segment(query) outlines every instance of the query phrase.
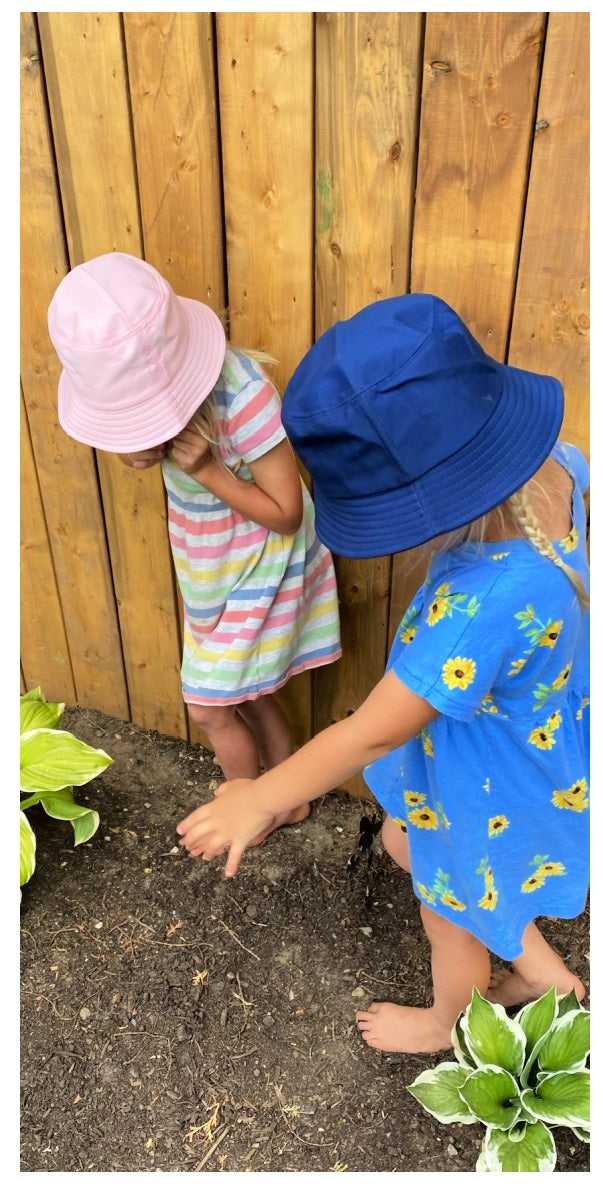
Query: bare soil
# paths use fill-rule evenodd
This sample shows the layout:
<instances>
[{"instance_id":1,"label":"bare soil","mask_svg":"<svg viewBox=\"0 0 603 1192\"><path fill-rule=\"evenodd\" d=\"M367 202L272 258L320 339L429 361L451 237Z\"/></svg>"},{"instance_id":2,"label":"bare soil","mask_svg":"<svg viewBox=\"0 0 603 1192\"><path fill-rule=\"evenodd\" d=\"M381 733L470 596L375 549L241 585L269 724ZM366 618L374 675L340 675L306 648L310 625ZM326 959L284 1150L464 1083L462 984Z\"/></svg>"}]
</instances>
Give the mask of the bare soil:
<instances>
[{"instance_id":1,"label":"bare soil","mask_svg":"<svg viewBox=\"0 0 603 1192\"><path fill-rule=\"evenodd\" d=\"M73 848L71 825L51 820L37 807L30 814L37 840L37 869L22 898L21 1107L21 1170L29 1172L474 1172L484 1130L482 1126L443 1126L422 1110L405 1088L422 1070L454 1055L396 1056L371 1051L356 1031L355 1011L377 999L430 1004L429 954L410 882L375 843L371 865L348 876L347 861L357 849L360 817L376 808L337 792L315 804L309 820L274 833L261 847L247 852L236 880L224 881L221 862L193 861L178 848L174 824L198 803L210 798L222 775L209 752L91 711L68 709L62 725L90 744L106 749L115 763L79 793L101 816L100 828L90 843ZM588 976L588 912L575 921L544 921L542 931L586 983ZM568 1129L555 1130L558 1172L589 1171L589 1150Z\"/></svg>"}]
</instances>

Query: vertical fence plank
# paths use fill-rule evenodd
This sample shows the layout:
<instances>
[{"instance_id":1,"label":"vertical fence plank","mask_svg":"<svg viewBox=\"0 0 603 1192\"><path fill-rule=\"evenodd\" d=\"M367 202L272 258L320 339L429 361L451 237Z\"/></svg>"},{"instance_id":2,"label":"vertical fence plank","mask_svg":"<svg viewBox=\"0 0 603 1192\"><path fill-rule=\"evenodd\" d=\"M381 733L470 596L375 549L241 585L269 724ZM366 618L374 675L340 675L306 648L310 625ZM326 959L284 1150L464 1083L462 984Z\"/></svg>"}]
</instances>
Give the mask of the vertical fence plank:
<instances>
[{"instance_id":1,"label":"vertical fence plank","mask_svg":"<svg viewBox=\"0 0 603 1192\"><path fill-rule=\"evenodd\" d=\"M544 14L532 13L427 13L424 53L424 74L411 285L412 291L436 293L457 310L487 352L501 360L505 358L516 278L544 30ZM428 555L421 548L398 555L394 562L389 634L391 641L400 618L425 573Z\"/></svg>"},{"instance_id":2,"label":"vertical fence plank","mask_svg":"<svg viewBox=\"0 0 603 1192\"><path fill-rule=\"evenodd\" d=\"M22 117L21 214L21 379L42 499L75 684L75 699L79 704L127 719L129 714L118 625L93 453L67 437L57 425L56 394L60 366L47 333L47 308L56 286L67 268L40 60L40 50L32 14L21 14L21 113ZM32 620L23 626L25 656L29 658L27 678L35 687L39 684L31 665L37 652L40 658L53 642L46 642L46 633L41 624L39 641ZM31 531L24 505L22 526L26 542ZM56 649L62 654L61 638ZM53 627L59 633L57 618Z\"/></svg>"},{"instance_id":3,"label":"vertical fence plank","mask_svg":"<svg viewBox=\"0 0 603 1192\"><path fill-rule=\"evenodd\" d=\"M218 64L230 327L231 342L243 347L262 348L277 357L279 364L270 370L281 393L288 378L312 340L312 166L313 123L312 112L313 50L311 13L262 13L217 13ZM310 674L295 676L279 695L289 715L296 739L301 743L310 733Z\"/></svg>"},{"instance_id":4,"label":"vertical fence plank","mask_svg":"<svg viewBox=\"0 0 603 1192\"><path fill-rule=\"evenodd\" d=\"M209 13L124 13L124 20L145 256L168 280L176 292L206 302L220 316L224 311L223 230L212 19ZM208 746L206 734L187 716L189 740ZM178 599L180 628L181 637L182 608Z\"/></svg>"},{"instance_id":5,"label":"vertical fence plank","mask_svg":"<svg viewBox=\"0 0 603 1192\"><path fill-rule=\"evenodd\" d=\"M413 241L412 290L437 293L460 313L487 352L502 360L506 350L520 242L543 39L544 14L524 13L427 13L416 213Z\"/></svg>"},{"instance_id":6,"label":"vertical fence plank","mask_svg":"<svg viewBox=\"0 0 603 1192\"><path fill-rule=\"evenodd\" d=\"M20 495L22 538L20 595L21 599L21 668L27 690L40 686L45 699L74 705L77 700L59 596L36 471L23 399L21 405L21 432Z\"/></svg>"},{"instance_id":7,"label":"vertical fence plank","mask_svg":"<svg viewBox=\"0 0 603 1192\"><path fill-rule=\"evenodd\" d=\"M589 444L589 263L588 240L589 216L589 13L550 13L539 101L510 349L510 363L559 377L565 387L566 403L563 433L584 450Z\"/></svg>"},{"instance_id":8,"label":"vertical fence plank","mask_svg":"<svg viewBox=\"0 0 603 1192\"><path fill-rule=\"evenodd\" d=\"M316 48L316 317L316 336L337 320L347 318L367 304L408 290L418 122L418 85L422 23L420 13L317 13ZM321 728L352 713L382 676L387 654L387 628L391 559L352 560L336 558L344 652L341 660L328 668L315 685L315 727ZM366 797L368 791L360 775L346 784L351 793Z\"/></svg>"},{"instance_id":9,"label":"vertical fence plank","mask_svg":"<svg viewBox=\"0 0 603 1192\"><path fill-rule=\"evenodd\" d=\"M48 81L51 118L57 150L61 195L72 264L115 249L142 256L138 201L130 123L130 115L120 15L116 13L42 13L40 23ZM132 718L144 727L179 736L186 734L186 722L180 693L177 613L167 532L164 491L159 471L134 472L108 453L98 451L97 458L119 616Z\"/></svg>"}]
</instances>

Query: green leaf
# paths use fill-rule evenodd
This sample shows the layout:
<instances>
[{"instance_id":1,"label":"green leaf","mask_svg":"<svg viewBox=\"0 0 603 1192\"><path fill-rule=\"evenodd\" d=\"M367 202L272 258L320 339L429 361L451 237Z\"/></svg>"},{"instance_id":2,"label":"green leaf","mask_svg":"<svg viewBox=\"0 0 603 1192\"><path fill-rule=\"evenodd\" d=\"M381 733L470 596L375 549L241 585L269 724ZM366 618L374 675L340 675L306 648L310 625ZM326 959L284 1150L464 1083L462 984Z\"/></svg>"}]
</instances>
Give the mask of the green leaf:
<instances>
[{"instance_id":1,"label":"green leaf","mask_svg":"<svg viewBox=\"0 0 603 1192\"><path fill-rule=\"evenodd\" d=\"M549 1172L554 1170L556 1163L556 1149L552 1133L541 1121L505 1131L488 1127L485 1139L484 1150L485 1170L492 1172Z\"/></svg>"},{"instance_id":2,"label":"green leaf","mask_svg":"<svg viewBox=\"0 0 603 1192\"><path fill-rule=\"evenodd\" d=\"M458 1016L458 1017L452 1029L451 1036L451 1040L455 1056L459 1063L473 1070L476 1066L476 1062L468 1047L466 1042L464 1029L461 1021L464 1017L464 1012Z\"/></svg>"},{"instance_id":3,"label":"green leaf","mask_svg":"<svg viewBox=\"0 0 603 1192\"><path fill-rule=\"evenodd\" d=\"M557 997L555 988L551 987L545 994L535 1001L529 1003L520 1010L515 1019L522 1029L526 1038L527 1046L526 1050L528 1055L540 1040L545 1036L555 1019L557 1012Z\"/></svg>"},{"instance_id":4,"label":"green leaf","mask_svg":"<svg viewBox=\"0 0 603 1192\"><path fill-rule=\"evenodd\" d=\"M536 1089L524 1089L521 1094L521 1103L541 1121L555 1125L576 1126L590 1129L590 1074L587 1070L569 1073L557 1073L545 1076L539 1083Z\"/></svg>"},{"instance_id":5,"label":"green leaf","mask_svg":"<svg viewBox=\"0 0 603 1192\"><path fill-rule=\"evenodd\" d=\"M20 696L20 703L28 701L42 701L43 697L41 693L41 688L37 687L36 689L33 689L26 693Z\"/></svg>"},{"instance_id":6,"label":"green leaf","mask_svg":"<svg viewBox=\"0 0 603 1192\"><path fill-rule=\"evenodd\" d=\"M513 1073L520 1073L525 1062L526 1039L523 1031L516 1021L509 1019L504 1008L500 1005L489 1002L474 988L471 1002L461 1022L465 1037L465 1042L478 1064L494 1065Z\"/></svg>"},{"instance_id":7,"label":"green leaf","mask_svg":"<svg viewBox=\"0 0 603 1192\"><path fill-rule=\"evenodd\" d=\"M35 869L36 838L34 833L25 814L20 810L20 887L27 883L30 879Z\"/></svg>"},{"instance_id":8,"label":"green leaf","mask_svg":"<svg viewBox=\"0 0 603 1192\"><path fill-rule=\"evenodd\" d=\"M21 769L20 788L25 791L59 791L67 785L83 785L97 776L112 763L112 759L101 749L95 749L80 741L71 733L60 730L41 728L24 733L21 737Z\"/></svg>"},{"instance_id":9,"label":"green leaf","mask_svg":"<svg viewBox=\"0 0 603 1192\"><path fill-rule=\"evenodd\" d=\"M515 1020L521 1027L526 1037L527 1044L526 1053L528 1057L521 1075L522 1088L534 1081L534 1066L536 1058L555 1020L557 1013L557 997L555 988L551 987L541 998L526 1005L517 1015Z\"/></svg>"},{"instance_id":10,"label":"green leaf","mask_svg":"<svg viewBox=\"0 0 603 1192\"><path fill-rule=\"evenodd\" d=\"M559 999L558 1010L558 1017L561 1017L573 1009L582 1009L581 1005L577 997L574 988L570 992Z\"/></svg>"},{"instance_id":11,"label":"green leaf","mask_svg":"<svg viewBox=\"0 0 603 1192\"><path fill-rule=\"evenodd\" d=\"M569 1128L573 1131L573 1132L579 1139L587 1144L590 1144L590 1130L580 1127L573 1126Z\"/></svg>"},{"instance_id":12,"label":"green leaf","mask_svg":"<svg viewBox=\"0 0 603 1192\"><path fill-rule=\"evenodd\" d=\"M432 1070L423 1072L407 1089L423 1107L439 1121L443 1123L461 1122L467 1124L473 1123L478 1119L468 1111L466 1103L458 1093L471 1069L452 1062L443 1062Z\"/></svg>"},{"instance_id":13,"label":"green leaf","mask_svg":"<svg viewBox=\"0 0 603 1192\"><path fill-rule=\"evenodd\" d=\"M470 1073L462 1087L462 1097L475 1117L483 1123L504 1130L510 1129L518 1120L521 1110L519 1095L520 1091L516 1081L509 1072L493 1065L485 1065Z\"/></svg>"},{"instance_id":14,"label":"green leaf","mask_svg":"<svg viewBox=\"0 0 603 1192\"><path fill-rule=\"evenodd\" d=\"M568 1013L554 1023L538 1054L538 1064L541 1071L548 1072L569 1072L584 1068L590 1049L590 1013L586 1010L579 1008Z\"/></svg>"},{"instance_id":15,"label":"green leaf","mask_svg":"<svg viewBox=\"0 0 603 1192\"><path fill-rule=\"evenodd\" d=\"M99 825L100 819L98 812L92 809L87 811L73 822L74 838L74 842L75 846L85 842L91 838L95 833Z\"/></svg>"},{"instance_id":16,"label":"green leaf","mask_svg":"<svg viewBox=\"0 0 603 1192\"><path fill-rule=\"evenodd\" d=\"M38 728L58 728L61 722L65 707L65 703L49 703L41 698L36 698L34 691L20 698L20 734Z\"/></svg>"}]
</instances>

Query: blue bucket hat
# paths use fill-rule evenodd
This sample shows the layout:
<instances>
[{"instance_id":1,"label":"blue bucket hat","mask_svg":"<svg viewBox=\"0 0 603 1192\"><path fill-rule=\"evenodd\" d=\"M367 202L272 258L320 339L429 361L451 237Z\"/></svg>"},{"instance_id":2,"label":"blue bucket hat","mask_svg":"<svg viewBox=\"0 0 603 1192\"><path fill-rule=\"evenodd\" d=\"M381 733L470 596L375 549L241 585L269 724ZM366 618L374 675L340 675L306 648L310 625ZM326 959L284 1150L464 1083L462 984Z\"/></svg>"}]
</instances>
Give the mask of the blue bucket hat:
<instances>
[{"instance_id":1,"label":"blue bucket hat","mask_svg":"<svg viewBox=\"0 0 603 1192\"><path fill-rule=\"evenodd\" d=\"M555 445L563 417L563 388L557 379L503 365L487 355L455 312L443 300L428 294L409 294L377 301L326 331L302 359L283 393L282 421L297 454L312 476L317 535L331 551L348 558L369 558L406 550L468 523L491 510L522 486L539 468Z\"/></svg>"}]
</instances>

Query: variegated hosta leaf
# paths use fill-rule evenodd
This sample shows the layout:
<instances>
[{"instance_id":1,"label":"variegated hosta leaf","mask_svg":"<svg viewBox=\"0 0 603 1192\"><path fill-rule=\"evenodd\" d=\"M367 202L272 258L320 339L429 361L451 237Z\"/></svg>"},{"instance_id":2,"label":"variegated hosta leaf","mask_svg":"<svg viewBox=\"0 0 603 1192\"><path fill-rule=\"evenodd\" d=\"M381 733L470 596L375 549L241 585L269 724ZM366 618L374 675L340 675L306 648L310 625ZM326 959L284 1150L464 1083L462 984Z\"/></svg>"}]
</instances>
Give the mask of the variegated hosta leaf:
<instances>
[{"instance_id":1,"label":"variegated hosta leaf","mask_svg":"<svg viewBox=\"0 0 603 1192\"><path fill-rule=\"evenodd\" d=\"M590 1074L587 1070L569 1073L555 1073L544 1077L539 1083L536 1089L524 1089L521 1094L521 1101L539 1120L553 1125L578 1126L590 1129Z\"/></svg>"},{"instance_id":2,"label":"variegated hosta leaf","mask_svg":"<svg viewBox=\"0 0 603 1192\"><path fill-rule=\"evenodd\" d=\"M20 697L20 734L38 728L58 728L61 722L65 707L65 703L49 703L39 696L39 688Z\"/></svg>"},{"instance_id":3,"label":"variegated hosta leaf","mask_svg":"<svg viewBox=\"0 0 603 1192\"><path fill-rule=\"evenodd\" d=\"M474 988L471 1002L460 1024L464 1034L464 1041L477 1063L497 1066L513 1073L520 1073L523 1068L525 1060L526 1040L523 1030L515 1020L509 1018L501 1005L490 1003Z\"/></svg>"},{"instance_id":4,"label":"variegated hosta leaf","mask_svg":"<svg viewBox=\"0 0 603 1192\"><path fill-rule=\"evenodd\" d=\"M590 1015L588 1011L582 1008L570 1011L554 1023L538 1054L538 1065L541 1071L550 1072L567 1072L579 1070L584 1067L590 1051Z\"/></svg>"},{"instance_id":5,"label":"variegated hosta leaf","mask_svg":"<svg viewBox=\"0 0 603 1192\"><path fill-rule=\"evenodd\" d=\"M557 997L555 988L551 987L542 997L525 1005L516 1016L515 1020L521 1027L526 1037L527 1047L527 1054L529 1055L538 1042L545 1036L552 1025L557 1014Z\"/></svg>"},{"instance_id":6,"label":"variegated hosta leaf","mask_svg":"<svg viewBox=\"0 0 603 1192\"><path fill-rule=\"evenodd\" d=\"M536 1082L536 1073L535 1062L539 1052L545 1041L558 1013L558 1001L555 988L551 987L541 998L529 1003L520 1010L515 1019L525 1033L527 1042L526 1051L527 1059L519 1081L523 1087Z\"/></svg>"},{"instance_id":7,"label":"variegated hosta leaf","mask_svg":"<svg viewBox=\"0 0 603 1192\"><path fill-rule=\"evenodd\" d=\"M559 999L557 1017L561 1017L572 1010L582 1008L573 988L570 992Z\"/></svg>"},{"instance_id":8,"label":"variegated hosta leaf","mask_svg":"<svg viewBox=\"0 0 603 1192\"><path fill-rule=\"evenodd\" d=\"M485 1166L481 1169L491 1172L549 1172L554 1170L556 1163L556 1149L552 1133L541 1121L534 1124L521 1124L509 1131L487 1128L483 1154Z\"/></svg>"},{"instance_id":9,"label":"variegated hosta leaf","mask_svg":"<svg viewBox=\"0 0 603 1192\"><path fill-rule=\"evenodd\" d=\"M25 791L58 791L68 785L80 786L95 778L112 763L112 759L101 749L95 749L80 741L71 733L60 730L42 728L23 733L20 739L21 765L20 788Z\"/></svg>"},{"instance_id":10,"label":"variegated hosta leaf","mask_svg":"<svg viewBox=\"0 0 603 1192\"><path fill-rule=\"evenodd\" d=\"M71 788L67 787L60 791L47 794L41 799L42 805L47 814L53 818L72 821L76 845L87 841L97 830L99 822L99 816L97 812L86 807L79 805L73 798Z\"/></svg>"},{"instance_id":11,"label":"variegated hosta leaf","mask_svg":"<svg viewBox=\"0 0 603 1192\"><path fill-rule=\"evenodd\" d=\"M469 1049L466 1042L462 1021L465 1016L464 1011L457 1019L452 1029L451 1036L451 1040L455 1056L459 1063L472 1069L476 1068L476 1062Z\"/></svg>"},{"instance_id":12,"label":"variegated hosta leaf","mask_svg":"<svg viewBox=\"0 0 603 1192\"><path fill-rule=\"evenodd\" d=\"M590 1145L590 1130L581 1127L573 1126L570 1127L575 1135L582 1141Z\"/></svg>"},{"instance_id":13,"label":"variegated hosta leaf","mask_svg":"<svg viewBox=\"0 0 603 1192\"><path fill-rule=\"evenodd\" d=\"M518 1120L521 1109L518 1084L513 1076L504 1069L491 1065L485 1065L469 1073L462 1087L462 1098L476 1118L483 1123L504 1130L509 1130Z\"/></svg>"},{"instance_id":14,"label":"variegated hosta leaf","mask_svg":"<svg viewBox=\"0 0 603 1192\"><path fill-rule=\"evenodd\" d=\"M35 863L36 841L34 833L25 814L20 810L20 887L29 881L35 869Z\"/></svg>"},{"instance_id":15,"label":"variegated hosta leaf","mask_svg":"<svg viewBox=\"0 0 603 1192\"><path fill-rule=\"evenodd\" d=\"M440 1064L436 1068L421 1073L407 1089L429 1113L442 1123L459 1123L470 1124L478 1120L468 1109L459 1092L467 1076L471 1070L455 1063L446 1061Z\"/></svg>"}]
</instances>

